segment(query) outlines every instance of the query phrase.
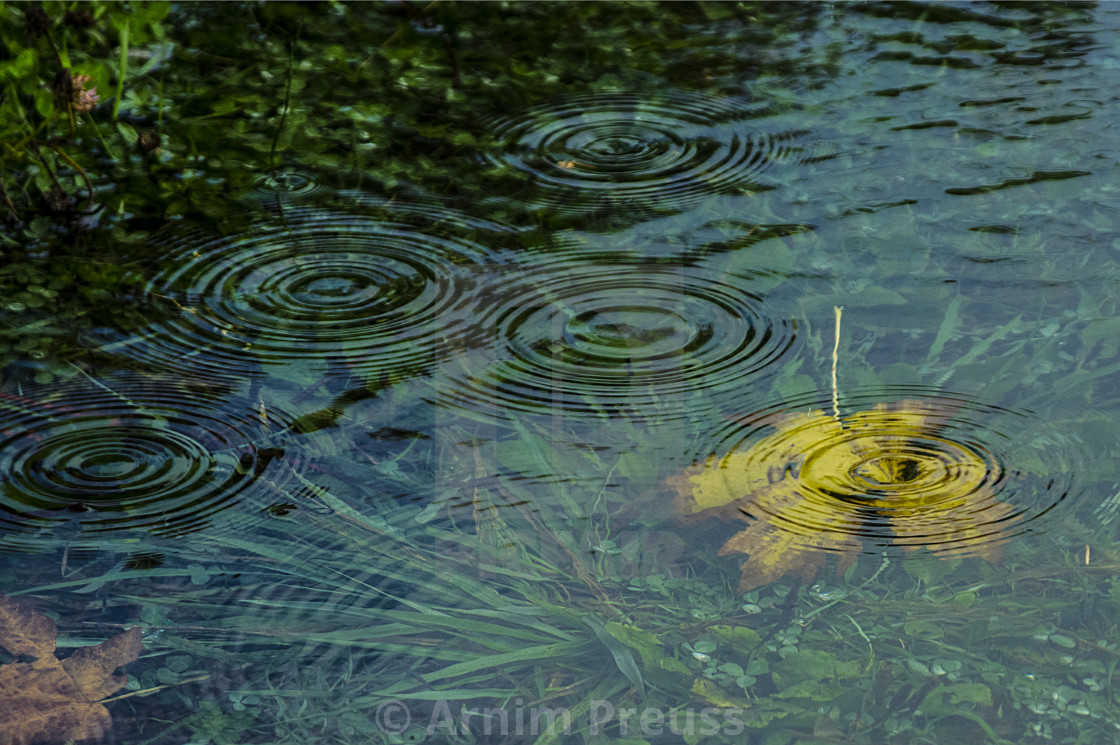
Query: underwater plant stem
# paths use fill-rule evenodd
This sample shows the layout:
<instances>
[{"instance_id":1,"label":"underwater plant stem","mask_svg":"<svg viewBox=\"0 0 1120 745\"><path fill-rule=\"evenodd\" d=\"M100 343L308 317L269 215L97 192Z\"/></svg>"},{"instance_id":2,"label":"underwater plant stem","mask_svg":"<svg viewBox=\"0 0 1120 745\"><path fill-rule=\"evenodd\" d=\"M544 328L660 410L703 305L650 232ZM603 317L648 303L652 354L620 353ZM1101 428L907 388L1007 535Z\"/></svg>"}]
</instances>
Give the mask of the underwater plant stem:
<instances>
[{"instance_id":1,"label":"underwater plant stem","mask_svg":"<svg viewBox=\"0 0 1120 745\"><path fill-rule=\"evenodd\" d=\"M137 406L131 400L113 390L95 378L89 375L86 371L76 364L72 362L67 363L91 383L105 391L111 396L130 406Z\"/></svg>"},{"instance_id":2,"label":"underwater plant stem","mask_svg":"<svg viewBox=\"0 0 1120 745\"><path fill-rule=\"evenodd\" d=\"M180 680L175 683L160 685L130 692L109 698L103 699L98 703L104 704L135 696L146 696L164 689L186 684L199 682L210 679L211 674L207 673L199 676ZM250 666L251 663L245 663L240 666L243 669Z\"/></svg>"},{"instance_id":3,"label":"underwater plant stem","mask_svg":"<svg viewBox=\"0 0 1120 745\"><path fill-rule=\"evenodd\" d=\"M853 617L846 613L842 615L846 616L856 629L859 635L864 639L868 646L869 650L869 658L864 670L865 673L871 670L874 664L875 658L874 648L870 639Z\"/></svg>"},{"instance_id":4,"label":"underwater plant stem","mask_svg":"<svg viewBox=\"0 0 1120 745\"><path fill-rule=\"evenodd\" d=\"M459 89L461 86L461 77L455 53L449 36L446 32L441 35L446 53L448 57L452 75L451 89Z\"/></svg>"},{"instance_id":5,"label":"underwater plant stem","mask_svg":"<svg viewBox=\"0 0 1120 745\"><path fill-rule=\"evenodd\" d=\"M40 132L45 129L53 117L44 118L36 126L32 127L31 123L23 109L19 107L20 115L30 131L23 139L13 145L6 142L4 144L5 149L11 154L16 157L21 157L23 148L29 145L33 146ZM0 102L6 104L8 99L7 93Z\"/></svg>"},{"instance_id":6,"label":"underwater plant stem","mask_svg":"<svg viewBox=\"0 0 1120 745\"><path fill-rule=\"evenodd\" d=\"M0 181L0 199L4 203L13 219L17 221L19 220L19 214L7 191L2 179Z\"/></svg>"},{"instance_id":7,"label":"underwater plant stem","mask_svg":"<svg viewBox=\"0 0 1120 745\"><path fill-rule=\"evenodd\" d=\"M164 72L160 78L158 86L157 113L157 121L156 125L158 133L162 135L163 127L164 93L163 95L164 80L166 73Z\"/></svg>"},{"instance_id":8,"label":"underwater plant stem","mask_svg":"<svg viewBox=\"0 0 1120 745\"><path fill-rule=\"evenodd\" d=\"M129 33L130 27L129 23L125 23L120 29L120 51L118 65L118 78L112 113L112 119L117 120L125 80L127 72L127 67L129 47Z\"/></svg>"},{"instance_id":9,"label":"underwater plant stem","mask_svg":"<svg viewBox=\"0 0 1120 745\"><path fill-rule=\"evenodd\" d=\"M48 141L46 145L68 164L77 171L84 182L88 193L88 200L91 206L94 204L94 192L92 184L88 176L83 168L56 145Z\"/></svg>"},{"instance_id":10,"label":"underwater plant stem","mask_svg":"<svg viewBox=\"0 0 1120 745\"><path fill-rule=\"evenodd\" d=\"M59 66L66 69L71 67L63 57L58 48L49 29L44 32L44 34L59 65Z\"/></svg>"},{"instance_id":11,"label":"underwater plant stem","mask_svg":"<svg viewBox=\"0 0 1120 745\"><path fill-rule=\"evenodd\" d=\"M840 421L839 410L839 403L837 379L838 351L840 337L842 306L834 306L835 319L834 344L832 355L831 384L832 391L833 413L833 417L838 422Z\"/></svg>"},{"instance_id":12,"label":"underwater plant stem","mask_svg":"<svg viewBox=\"0 0 1120 745\"><path fill-rule=\"evenodd\" d=\"M293 39L289 46L289 56L286 79L286 85L284 103L280 121L277 128L272 141L270 150L269 159L270 176L274 181L276 177L276 161L275 157L279 138L283 132L286 124L286 120L290 109L292 78L292 69L294 58L294 46L295 42Z\"/></svg>"},{"instance_id":13,"label":"underwater plant stem","mask_svg":"<svg viewBox=\"0 0 1120 745\"><path fill-rule=\"evenodd\" d=\"M549 537L567 556L578 579L587 586L603 605L604 610L613 618L623 616L622 611L617 608L606 591L596 579L590 573L577 552L572 547L553 531L545 525L530 511L522 509L522 514L536 529L539 534Z\"/></svg>"},{"instance_id":14,"label":"underwater plant stem","mask_svg":"<svg viewBox=\"0 0 1120 745\"><path fill-rule=\"evenodd\" d=\"M119 162L121 159L121 155L119 154L110 147L94 118L88 113L86 113L86 121L91 126L105 150L115 161Z\"/></svg>"},{"instance_id":15,"label":"underwater plant stem","mask_svg":"<svg viewBox=\"0 0 1120 745\"><path fill-rule=\"evenodd\" d=\"M811 611L797 620L798 624L804 626L813 617L845 600L851 594L848 593L830 602ZM889 557L884 556L881 564L877 570L866 580L853 590L859 591L876 579L886 568L890 564Z\"/></svg>"},{"instance_id":16,"label":"underwater plant stem","mask_svg":"<svg viewBox=\"0 0 1120 745\"><path fill-rule=\"evenodd\" d=\"M38 142L32 140L30 143L34 150L37 157L50 178L53 185L60 193L65 193L53 169L51 169L39 146Z\"/></svg>"},{"instance_id":17,"label":"underwater plant stem","mask_svg":"<svg viewBox=\"0 0 1120 745\"><path fill-rule=\"evenodd\" d=\"M591 516L597 511L602 503L606 490L615 470L621 462L621 454L613 466L609 470L590 510ZM604 523L606 530L606 536L598 537L597 530L594 542L588 537L589 548L594 551L596 547L601 545L603 541L609 540L611 534L609 510L604 511ZM601 555L599 559L596 563L600 576L603 574L603 559Z\"/></svg>"}]
</instances>

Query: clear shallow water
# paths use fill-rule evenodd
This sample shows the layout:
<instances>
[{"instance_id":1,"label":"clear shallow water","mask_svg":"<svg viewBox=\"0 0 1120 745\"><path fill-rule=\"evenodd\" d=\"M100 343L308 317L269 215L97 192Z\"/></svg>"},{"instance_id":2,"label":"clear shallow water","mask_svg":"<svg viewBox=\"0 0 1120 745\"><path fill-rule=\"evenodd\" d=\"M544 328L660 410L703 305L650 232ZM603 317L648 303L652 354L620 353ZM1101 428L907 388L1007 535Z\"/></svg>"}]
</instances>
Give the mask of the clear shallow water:
<instances>
[{"instance_id":1,"label":"clear shallow water","mask_svg":"<svg viewBox=\"0 0 1120 745\"><path fill-rule=\"evenodd\" d=\"M187 187L151 198L134 182L114 185L123 206L101 226L106 245L50 233L4 274L9 344L0 401L0 589L58 617L64 651L142 624L146 655L128 667L132 696L112 703L114 742L962 742L1113 742L1120 734L1112 673L1118 658L1115 441L1118 392L1116 66L1120 11L1109 4L691 6L444 6L419 15L355 5L305 23L296 43L287 16L188 8L167 75L210 79L215 64L236 82L208 89L216 122L179 100L182 128L168 115L165 163ZM272 61L201 55L192 40L237 22L255 22ZM87 325L53 322L51 293L74 293ZM587 31L541 54L572 13ZM34 332L55 325L55 347Z\"/></svg>"}]
</instances>

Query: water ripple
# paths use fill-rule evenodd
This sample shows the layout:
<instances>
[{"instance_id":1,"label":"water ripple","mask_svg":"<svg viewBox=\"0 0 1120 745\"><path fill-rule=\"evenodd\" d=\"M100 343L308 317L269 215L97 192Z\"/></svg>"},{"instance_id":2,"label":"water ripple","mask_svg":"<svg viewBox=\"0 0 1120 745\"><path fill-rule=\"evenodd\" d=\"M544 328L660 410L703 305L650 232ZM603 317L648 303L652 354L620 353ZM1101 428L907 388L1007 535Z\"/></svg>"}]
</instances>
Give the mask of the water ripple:
<instances>
[{"instance_id":1,"label":"water ripple","mask_svg":"<svg viewBox=\"0 0 1120 745\"><path fill-rule=\"evenodd\" d=\"M276 438L293 420L260 402L227 398L217 389L129 377L112 381L111 388L98 388L92 383L55 386L43 397L32 400L8 391L0 395L0 550L25 550L57 534L62 526L75 524L84 539L126 538L138 531L167 536L185 534L205 528L217 514L256 494L270 495L289 481L292 469L282 466L283 450L276 446Z\"/></svg>"},{"instance_id":2,"label":"water ripple","mask_svg":"<svg viewBox=\"0 0 1120 745\"><path fill-rule=\"evenodd\" d=\"M701 391L734 386L752 375L756 380L792 346L796 324L770 314L760 298L743 288L746 282L729 283L723 276L696 267L659 264L621 265L601 266L543 266L492 283L494 288L480 299L478 325L488 344L445 368L451 382L440 388L446 403L508 416L516 412L545 413L560 409L582 417L624 414L635 419L687 415L679 409L689 396L695 407Z\"/></svg>"},{"instance_id":3,"label":"water ripple","mask_svg":"<svg viewBox=\"0 0 1120 745\"><path fill-rule=\"evenodd\" d=\"M297 198L309 195L319 191L321 187L314 175L300 170L290 169L260 176L256 179L255 187L250 194L259 198L276 200L288 198Z\"/></svg>"},{"instance_id":4,"label":"water ripple","mask_svg":"<svg viewBox=\"0 0 1120 745\"><path fill-rule=\"evenodd\" d=\"M781 410L768 410L737 418L715 435L715 454L700 458L678 483L678 488L694 489L697 505L730 505L752 520L762 520L806 546L821 545L821 536L837 546L858 538L867 552L879 553L894 546L908 552L921 548L942 556L976 555L995 560L1012 536L1039 530L1037 521L1072 493L1066 453L1033 447L1038 425L1028 415L978 403L958 394L906 386L845 396L840 418L834 417L828 400L809 399L785 402Z\"/></svg>"},{"instance_id":5,"label":"water ripple","mask_svg":"<svg viewBox=\"0 0 1120 745\"><path fill-rule=\"evenodd\" d=\"M487 260L487 249L468 240L422 228L411 222L306 209L287 209L282 222L260 226L248 234L214 239L186 236L166 247L164 263L146 289L151 298L169 307L169 319L155 324L149 337L132 347L143 359L165 365L189 363L196 374L212 377L251 375L263 366L299 363L322 367L344 364L362 372L376 371L385 375L412 375L434 362L441 348L451 345L466 331L455 310L472 286L468 269Z\"/></svg>"},{"instance_id":6,"label":"water ripple","mask_svg":"<svg viewBox=\"0 0 1120 745\"><path fill-rule=\"evenodd\" d=\"M544 103L492 123L502 148L485 156L494 165L511 168L532 177L531 199L562 211L580 212L608 205L681 206L713 195L750 193L776 188L766 175L773 165L815 162L837 155L834 147L806 139L807 131L768 132L746 120L771 113L767 106L736 99L707 96L680 90L660 96L632 93L578 95Z\"/></svg>"}]
</instances>

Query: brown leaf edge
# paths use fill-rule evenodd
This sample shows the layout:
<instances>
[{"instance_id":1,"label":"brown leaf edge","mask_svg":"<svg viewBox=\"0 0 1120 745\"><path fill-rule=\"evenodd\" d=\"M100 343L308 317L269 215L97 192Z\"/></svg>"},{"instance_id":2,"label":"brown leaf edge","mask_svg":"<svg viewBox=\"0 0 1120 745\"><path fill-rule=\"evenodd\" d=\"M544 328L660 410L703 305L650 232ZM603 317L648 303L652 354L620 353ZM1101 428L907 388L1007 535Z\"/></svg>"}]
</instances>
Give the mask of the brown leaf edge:
<instances>
[{"instance_id":1,"label":"brown leaf edge","mask_svg":"<svg viewBox=\"0 0 1120 745\"><path fill-rule=\"evenodd\" d=\"M66 660L60 661L54 656L57 634L56 625L25 602L0 595L0 645L17 659L0 667L0 745L39 745L103 737L112 724L110 712L97 701L114 693L127 683L127 676L113 676L115 669L136 660L142 650L141 629L133 628L98 645L79 649Z\"/></svg>"}]
</instances>

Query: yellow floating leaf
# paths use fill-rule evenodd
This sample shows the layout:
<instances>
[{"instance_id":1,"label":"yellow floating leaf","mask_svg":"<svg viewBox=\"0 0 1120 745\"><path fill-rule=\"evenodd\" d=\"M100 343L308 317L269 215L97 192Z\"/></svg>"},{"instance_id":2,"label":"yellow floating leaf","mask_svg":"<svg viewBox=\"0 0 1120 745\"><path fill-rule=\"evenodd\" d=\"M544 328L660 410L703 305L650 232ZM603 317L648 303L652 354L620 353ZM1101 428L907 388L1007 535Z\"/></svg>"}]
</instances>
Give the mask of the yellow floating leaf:
<instances>
[{"instance_id":1,"label":"yellow floating leaf","mask_svg":"<svg viewBox=\"0 0 1120 745\"><path fill-rule=\"evenodd\" d=\"M923 547L946 557L966 553L994 560L1001 554L1000 537L1017 521L1020 510L997 499L992 485L998 482L997 465L985 458L984 451L956 442L945 434L946 425L960 405L952 401L908 399L894 403L883 403L840 419L820 411L770 416L763 421L775 430L748 448L708 459L665 481L675 493L678 514L748 519L749 526L732 536L719 551L719 555L746 554L739 590L745 592L789 574L812 579L832 552L840 556L841 570L855 560L868 526L889 526L889 536L876 536L912 551Z\"/></svg>"},{"instance_id":2,"label":"yellow floating leaf","mask_svg":"<svg viewBox=\"0 0 1120 745\"><path fill-rule=\"evenodd\" d=\"M746 592L774 581L785 575L796 575L805 581L812 579L825 563L829 552L837 552L843 555L842 564L849 565L856 557L860 548L859 541L841 532L818 532L810 536L801 535L775 524L772 518L758 520L726 541L717 554L721 556L736 553L749 555L749 560L742 565L739 592ZM785 479L754 494L755 503L760 507L759 513L777 517L784 512L799 512L796 502L802 499L793 487L792 479Z\"/></svg>"}]
</instances>

